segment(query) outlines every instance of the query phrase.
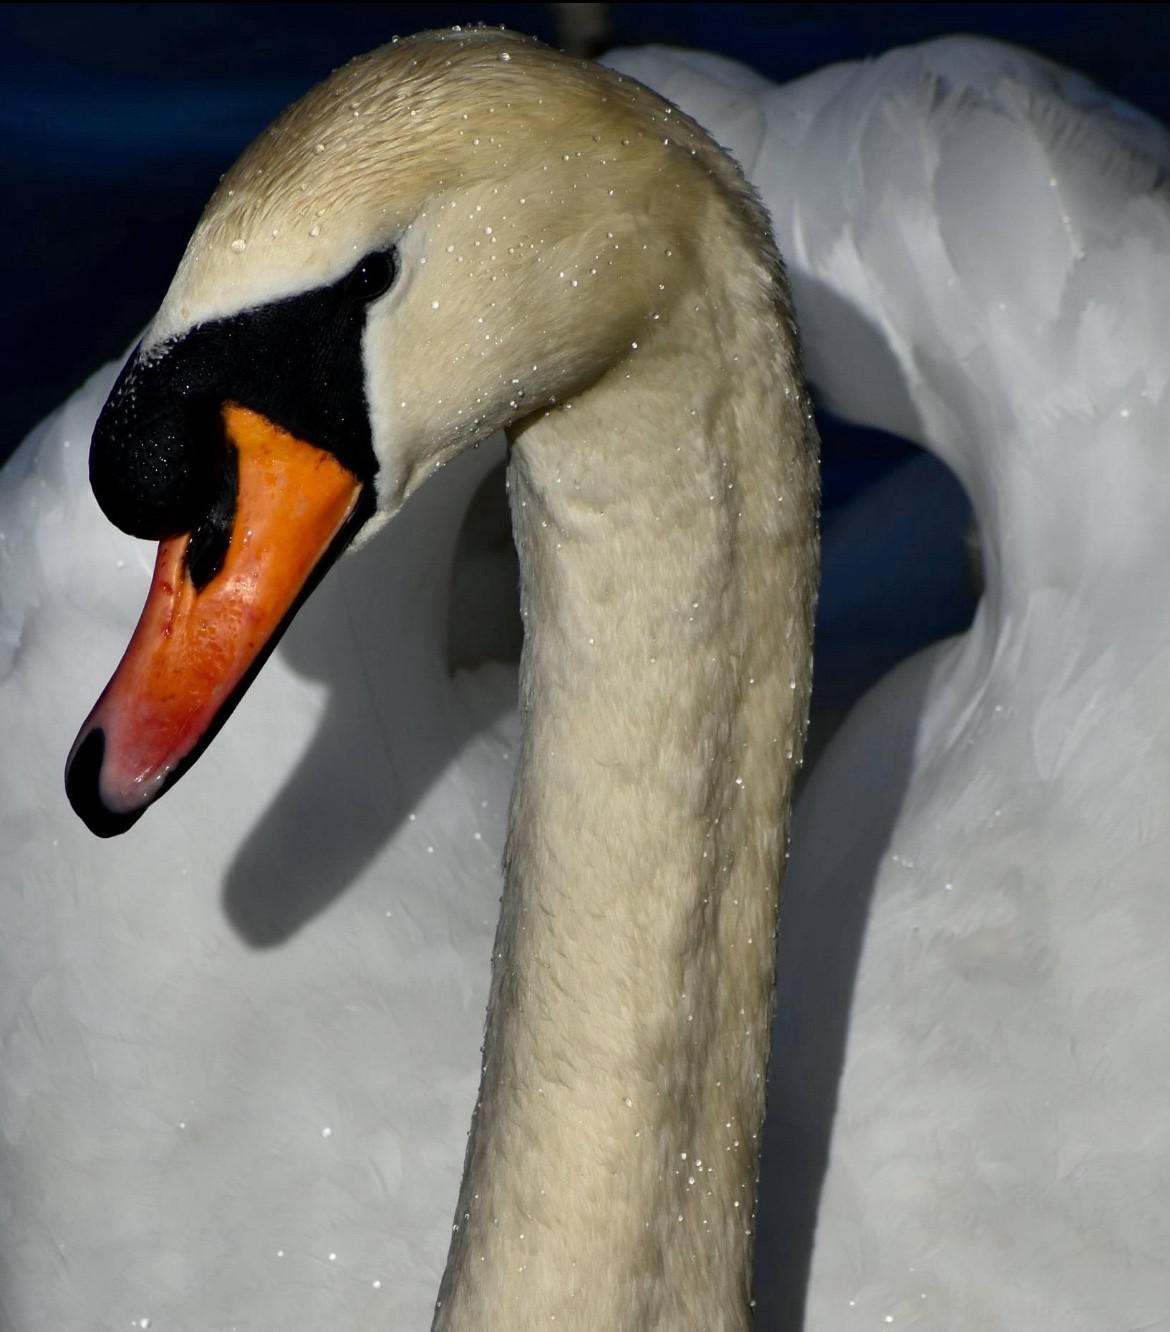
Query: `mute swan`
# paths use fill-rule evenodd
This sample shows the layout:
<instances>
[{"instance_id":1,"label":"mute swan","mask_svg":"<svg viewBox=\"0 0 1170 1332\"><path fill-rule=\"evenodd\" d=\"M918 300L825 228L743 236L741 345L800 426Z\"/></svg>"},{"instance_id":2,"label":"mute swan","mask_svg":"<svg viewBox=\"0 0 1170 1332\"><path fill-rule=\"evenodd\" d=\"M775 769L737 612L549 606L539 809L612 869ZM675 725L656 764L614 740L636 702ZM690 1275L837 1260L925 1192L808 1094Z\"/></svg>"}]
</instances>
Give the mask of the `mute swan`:
<instances>
[{"instance_id":1,"label":"mute swan","mask_svg":"<svg viewBox=\"0 0 1170 1332\"><path fill-rule=\"evenodd\" d=\"M0 796L6 866L3 948L4 1313L12 1327L164 1325L423 1327L433 1304L472 1098L506 785L515 738L498 674L452 687L440 669L446 571L461 507L495 457L486 446L449 464L366 549L336 567L177 796L158 805L129 838L100 845L54 807L58 756L131 632L151 566L95 510L83 463L94 415L114 380L107 370L29 439L1 479ZM1159 1109L1148 1108L1163 1065L1112 1064L1098 1109L1134 1107L1117 1138L1141 1168L1118 1173L1112 1208L1075 1160L1046 1191L1063 1214L1017 1239L1037 1216L986 1173L1003 1158L931 1144L921 1129L935 1108L944 1131L957 1107L929 1089L934 1047L899 1041L906 1062L883 1067L900 1096L853 1072L888 1020L879 971L865 961L812 1275L808 1326L835 1328L890 1318L952 1329L995 1325L994 1303L1025 1289L1039 1314L999 1325L1043 1327L1063 1300L1067 1326L1128 1326L1162 1316ZM825 283L823 261L792 245L791 167L831 177L855 136L803 133L870 105L878 125L890 98L924 112L915 132L936 152L929 113L938 79L973 88L972 107L1020 106L1019 84L1047 80L1049 95L1074 100L1084 84L1012 49L956 40L841 68L780 90L731 63L653 52L630 71L697 113L763 188L789 261L815 372L852 414L871 420L891 378L866 373L885 360L897 323L837 362L823 343L843 280ZM836 882L806 860L804 832L856 826L861 846L885 835L858 800L857 754L891 741L881 693L833 748L802 805L786 892L779 1027L772 1104L792 1155L772 1162L772 1191L804 1194L826 1079L808 1043L823 1038L813 1005L829 1003L829 1064L841 994L815 982L836 961L824 943L865 885L863 853ZM1146 822L1114 824L1124 847L1101 902L1144 904L1153 948L1165 922L1148 865L1164 844ZM1102 1006L1071 995L1055 1007L1052 1025L1019 1026L1020 1047L1051 1055L1054 1036L1097 1043ZM1059 1136L1040 1114L1013 1123L1009 1133L1044 1176L1053 1140L1077 1152L1077 1097ZM973 1041L964 1046L969 1092L1011 1096L1020 1074ZM1128 971L1125 1001L1155 1018L1170 988L1157 957ZM1033 790L1037 824L1016 823L1010 843L1038 869L1056 853L1041 791ZM775 1244L766 1193L758 1263L763 1327L776 1326ZM890 990L898 1028L950 996L936 984ZM1002 971L977 962L963 969L967 1008L1002 999ZM906 921L898 894L876 893L869 931L890 938ZM1084 898L1046 891L1038 872L1035 896L1050 920L1074 922ZM1017 695L1017 740L1026 756L1043 693ZM1112 134L1158 135L1099 99L1078 114L1113 116ZM1154 281L1163 261L1126 243L1115 262ZM900 1220L912 1182L931 1219L930 1238ZM866 1188L865 1128L880 1114L876 1183ZM240 935L284 946L257 954L242 946L213 892L219 882ZM989 773L1018 771L1021 753L1007 742L986 758ZM1120 185L1091 155L1081 167L1098 195ZM885 158L863 157L873 181L900 168L890 143ZM1153 746L1141 772L1152 802L1163 787ZM865 311L890 287L852 286L849 303ZM1086 808L1114 781L1108 764L1094 785L1083 772ZM1157 665L1131 639L1126 651L1157 686ZM1154 346L1139 328L1125 345L1138 365ZM1042 157L1016 163L1022 178L1050 174ZM1065 132L1063 170L1073 171L1078 135ZM878 772L873 786L894 806L901 792ZM1132 1280L1101 1279L1119 1254ZM1106 1292L1097 1308L1079 1297L1093 1280ZM894 768L908 784L916 772L903 748ZM1131 506L1135 520L1160 492L1149 487ZM899 1112L912 1108L910 1143L899 1137ZM1088 938L1082 952L1088 984L1096 949ZM960 854L973 858L980 843L964 831ZM802 1283L788 1254L779 1281ZM391 792L385 809L370 800L369 786ZM913 726L913 711L897 711L892 729ZM312 836L309 814L337 836ZM1066 690L1087 678L1071 664ZM972 210L988 198L972 181ZM1120 705L1107 686L1099 707Z\"/></svg>"},{"instance_id":2,"label":"mute swan","mask_svg":"<svg viewBox=\"0 0 1170 1332\"><path fill-rule=\"evenodd\" d=\"M286 112L226 176L206 210L157 318L117 382L94 431L89 475L105 513L136 536L162 539L150 595L126 656L71 750L66 785L75 810L103 837L124 831L199 752L308 584L357 533L373 533L443 464L506 425L526 633L520 680L524 727L513 798L480 1092L435 1328L748 1328L750 1257L771 1009L781 860L809 690L811 609L816 580L816 445L783 280L765 217L736 168L695 125L637 83L506 34L455 31L412 38L353 62Z\"/></svg>"}]
</instances>

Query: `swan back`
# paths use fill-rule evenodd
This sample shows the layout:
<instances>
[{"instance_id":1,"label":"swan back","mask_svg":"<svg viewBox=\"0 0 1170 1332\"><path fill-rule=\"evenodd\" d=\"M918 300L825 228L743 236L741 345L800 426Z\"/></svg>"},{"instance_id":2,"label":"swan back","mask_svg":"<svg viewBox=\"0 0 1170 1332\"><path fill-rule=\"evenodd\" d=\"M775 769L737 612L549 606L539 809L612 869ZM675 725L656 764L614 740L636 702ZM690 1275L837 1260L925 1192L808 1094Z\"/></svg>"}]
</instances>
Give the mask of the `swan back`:
<instances>
[{"instance_id":1,"label":"swan back","mask_svg":"<svg viewBox=\"0 0 1170 1332\"><path fill-rule=\"evenodd\" d=\"M1170 630L1164 608L1170 211L1166 131L1069 72L996 43L956 38L825 71L778 90L725 63L658 55L657 86L699 116L718 111L751 158L786 252L813 380L837 411L920 441L953 467L973 497L988 583L971 631L904 662L861 701L816 768L798 808L784 912L772 1095L774 1172L758 1258L762 1308L813 1329L912 1320L950 1328L1156 1326L1167 1306L1167 1029L1170 1013L1164 861L1170 848ZM621 67L655 83L651 56L632 54Z\"/></svg>"},{"instance_id":2,"label":"swan back","mask_svg":"<svg viewBox=\"0 0 1170 1332\"><path fill-rule=\"evenodd\" d=\"M865 65L837 65L779 89L719 58L671 56L650 72L651 54L625 53L619 67L650 79L720 132L724 125L750 176L755 171L785 254L806 340L808 374L831 408L850 419L900 434L936 452L961 477L985 529L989 559L1009 565L1017 582L1053 576L1049 551L1080 588L1100 583L1099 606L1115 600L1115 586L1099 582L1105 569L1138 578L1157 552L1166 519L1162 465L1170 335L1170 142L1162 128L1076 74L1022 51L974 38L957 38L896 51Z\"/></svg>"}]
</instances>

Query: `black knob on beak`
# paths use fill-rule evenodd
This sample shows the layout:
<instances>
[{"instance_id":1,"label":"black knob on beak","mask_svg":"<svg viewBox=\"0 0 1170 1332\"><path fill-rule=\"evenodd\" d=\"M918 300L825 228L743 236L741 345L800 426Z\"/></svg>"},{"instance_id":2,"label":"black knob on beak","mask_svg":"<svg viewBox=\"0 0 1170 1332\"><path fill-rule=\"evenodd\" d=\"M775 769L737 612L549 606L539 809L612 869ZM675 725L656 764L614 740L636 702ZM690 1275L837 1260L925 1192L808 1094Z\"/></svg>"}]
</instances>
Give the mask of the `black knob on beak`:
<instances>
[{"instance_id":1,"label":"black knob on beak","mask_svg":"<svg viewBox=\"0 0 1170 1332\"><path fill-rule=\"evenodd\" d=\"M127 533L144 539L161 540L196 528L213 504L220 485L223 435L219 402L203 396L177 396L172 378L145 370L136 354L125 368L98 418L90 446L90 480L97 502L110 521Z\"/></svg>"}]
</instances>

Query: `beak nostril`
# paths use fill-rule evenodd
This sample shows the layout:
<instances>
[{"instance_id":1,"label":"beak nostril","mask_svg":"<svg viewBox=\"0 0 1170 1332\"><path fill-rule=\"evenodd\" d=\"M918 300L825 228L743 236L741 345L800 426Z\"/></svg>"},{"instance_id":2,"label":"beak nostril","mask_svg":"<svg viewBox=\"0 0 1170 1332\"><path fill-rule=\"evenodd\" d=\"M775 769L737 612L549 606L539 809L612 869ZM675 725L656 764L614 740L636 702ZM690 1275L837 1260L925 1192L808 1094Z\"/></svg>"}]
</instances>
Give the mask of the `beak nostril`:
<instances>
[{"instance_id":1,"label":"beak nostril","mask_svg":"<svg viewBox=\"0 0 1170 1332\"><path fill-rule=\"evenodd\" d=\"M219 472L218 493L208 512L191 533L185 556L186 569L196 590L201 591L222 568L228 552L235 521L239 488L238 450L230 441L225 441Z\"/></svg>"}]
</instances>

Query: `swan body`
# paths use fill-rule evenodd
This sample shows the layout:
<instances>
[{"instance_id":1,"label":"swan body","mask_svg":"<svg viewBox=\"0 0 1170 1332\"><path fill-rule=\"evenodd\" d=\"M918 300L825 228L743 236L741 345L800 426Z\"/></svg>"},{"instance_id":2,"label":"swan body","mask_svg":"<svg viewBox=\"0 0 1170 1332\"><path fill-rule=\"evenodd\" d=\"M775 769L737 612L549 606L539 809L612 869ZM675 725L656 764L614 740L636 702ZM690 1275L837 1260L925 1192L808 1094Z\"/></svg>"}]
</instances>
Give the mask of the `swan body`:
<instances>
[{"instance_id":1,"label":"swan body","mask_svg":"<svg viewBox=\"0 0 1170 1332\"><path fill-rule=\"evenodd\" d=\"M806 1288L805 1328L842 1329L884 1321L949 1329L1163 1327L1170 1318L1170 1042L1170 903L1165 888L1170 623L1165 612L1166 451L1170 330L1170 145L1164 130L1073 74L1020 52L967 38L892 53L868 65L833 67L782 89L713 57L627 54L618 63L700 117L759 181L790 269L814 384L842 415L916 439L952 467L972 499L981 538L986 587L971 630L903 663L861 702L815 769L798 809L784 911L767 1154L779 1155L760 1226L760 1307L789 1327Z\"/></svg>"},{"instance_id":2,"label":"swan body","mask_svg":"<svg viewBox=\"0 0 1170 1332\"><path fill-rule=\"evenodd\" d=\"M502 454L488 445L451 463L367 549L340 563L294 624L224 732L184 781L182 800L162 801L129 837L98 844L64 804L45 798L60 782L58 754L126 645L149 582L154 549L117 533L93 503L85 465L89 438L118 368L109 366L31 436L5 469L0 511L3 558L3 808L5 869L3 1123L4 1327L154 1327L428 1327L443 1267L476 1087L508 800L518 736L514 674L497 670L452 684L441 651L450 560L461 516L482 475Z\"/></svg>"},{"instance_id":3,"label":"swan body","mask_svg":"<svg viewBox=\"0 0 1170 1332\"><path fill-rule=\"evenodd\" d=\"M326 1326L426 1327L441 1273L476 1083L508 787L519 732L504 671L449 682L440 651L450 553L466 499L499 455L497 443L454 458L367 547L339 565L309 602L213 747L127 839L97 845L60 802L57 758L128 638L149 577L149 556L105 522L88 492L84 453L112 368L31 436L0 481L3 574L0 775L5 863L3 1134L4 1322L16 1329L87 1325ZM1113 657L1084 651L1116 630L1131 592L1080 605L1057 576L1080 653L1037 683L1010 640L994 681L1012 707L961 665L1006 628L984 608L971 634L906 667L863 705L820 766L799 811L788 887L757 1272L759 1326L796 1327L807 1277L806 1326L837 1328L888 1317L936 1327L1157 1325L1165 1313L1164 1121L1149 1089L1164 1085L1164 1049L1150 1042L1166 1003L1163 900L1150 867L1159 856L1157 615ZM918 309L885 304L916 282L862 284L864 269L804 244L821 224L853 241L866 196L827 202L810 185L839 177L865 115L916 114L914 144L940 150L931 111L940 82L969 94L975 125L1007 100L1018 132L1046 142L1020 109L1019 85L1041 84L1065 119L1157 156L1159 132L1043 62L990 44L956 40L833 70L782 90L727 62L661 52L621 57L729 145L764 192L789 262L815 376L836 407L863 420L910 425L923 381L886 372L917 343L893 335ZM1066 132L1060 172L1123 192L1115 243L1093 239L1123 273L1140 273L1118 327L1141 374L1129 420L1131 460L1162 418L1154 323L1160 206ZM1109 726L1062 732L1048 699L1054 677L1065 700L1087 686L1102 716L1140 726L1146 743L1109 742ZM1030 477L997 464L1000 429L972 430L965 479L990 466L997 500L1038 492ZM1034 913L998 933L961 894L954 856L989 888L985 910L1011 913L1010 888ZM1027 524L989 523L980 512L991 589ZM1007 961L1041 941L1061 962L1038 970L1038 1001ZM1046 624L1027 562L1011 626ZM890 144L853 162L908 187L902 158ZM1152 483L1121 505L1126 529L1158 521ZM1072 792L1095 821L1049 832ZM935 720L956 709L978 726L950 745ZM1087 520L1079 500L1076 523L1048 527L1054 557ZM1089 301L1065 312L1083 339L1096 316ZM928 195L902 216L929 236ZM1055 1075L1061 1104L1044 1107L1035 1087ZM1062 346L1051 316L1028 345ZM1080 877L1047 872L1076 855L1084 838ZM877 273L895 252L872 243L865 258ZM949 274L924 270L921 287L945 291ZM1022 177L1048 171L1043 157L1015 164ZM943 450L935 416L918 437ZM1158 543L1141 550L1153 588ZM1149 684L1134 693L1123 660ZM1127 240L1134 217L1156 229ZM1103 572L1117 549L1096 547ZM989 404L1002 381L982 379Z\"/></svg>"}]
</instances>

